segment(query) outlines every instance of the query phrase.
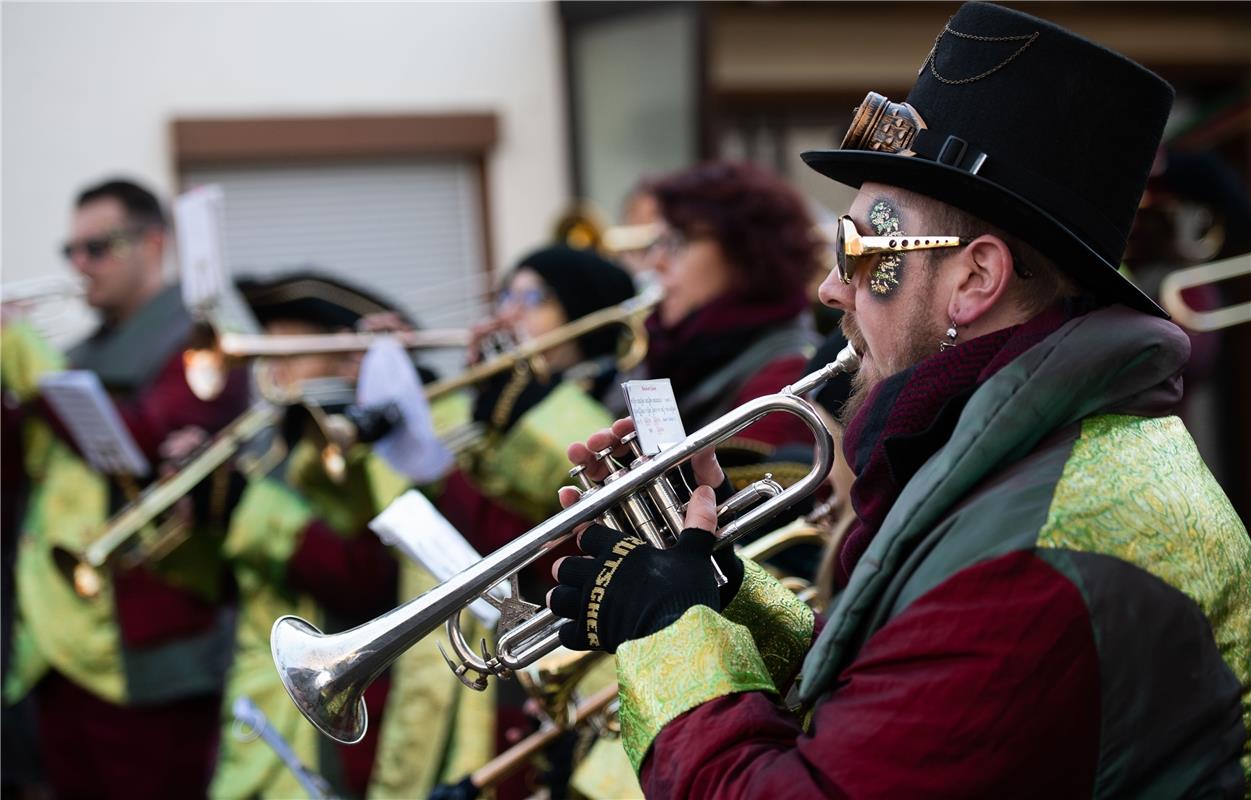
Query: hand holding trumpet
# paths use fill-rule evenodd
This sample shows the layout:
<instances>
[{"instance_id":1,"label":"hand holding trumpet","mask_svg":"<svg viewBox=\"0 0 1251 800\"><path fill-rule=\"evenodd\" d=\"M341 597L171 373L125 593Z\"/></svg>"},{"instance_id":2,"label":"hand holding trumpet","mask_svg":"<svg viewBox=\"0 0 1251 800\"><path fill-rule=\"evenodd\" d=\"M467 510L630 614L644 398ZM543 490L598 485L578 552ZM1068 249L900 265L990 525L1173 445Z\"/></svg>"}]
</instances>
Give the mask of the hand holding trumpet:
<instances>
[{"instance_id":1,"label":"hand holding trumpet","mask_svg":"<svg viewBox=\"0 0 1251 800\"><path fill-rule=\"evenodd\" d=\"M719 611L732 599L742 581L743 565L728 547L714 554L718 499L728 498L732 491L711 447L700 451L691 461L697 487L687 502L682 531L673 547L666 549L656 548L637 537L595 522L577 530L579 546L586 555L562 558L553 565L553 576L560 584L548 593L546 604L557 616L571 620L560 627L560 642L569 649L614 652L620 644L655 633L675 621L693 605L705 605ZM598 480L607 476L605 464L594 454L623 447L622 438L634 430L633 420L625 417L582 443L572 444L567 452L571 462L586 469L589 477ZM562 507L572 506L581 495L570 486L560 492ZM718 567L727 578L726 585L718 588Z\"/></svg>"}]
</instances>

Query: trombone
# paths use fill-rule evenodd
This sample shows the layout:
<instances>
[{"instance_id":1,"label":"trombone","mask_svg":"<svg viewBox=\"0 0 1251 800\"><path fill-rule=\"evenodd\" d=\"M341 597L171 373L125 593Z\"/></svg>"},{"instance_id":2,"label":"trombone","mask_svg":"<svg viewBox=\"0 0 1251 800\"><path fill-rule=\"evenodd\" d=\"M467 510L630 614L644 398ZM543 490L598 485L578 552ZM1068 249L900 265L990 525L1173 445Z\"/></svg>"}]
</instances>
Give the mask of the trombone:
<instances>
[{"instance_id":1,"label":"trombone","mask_svg":"<svg viewBox=\"0 0 1251 800\"><path fill-rule=\"evenodd\" d=\"M657 241L664 229L664 224L658 223L608 226L603 221L602 215L587 202L576 204L558 219L553 231L553 239L574 248L594 250L608 256L616 256L648 249Z\"/></svg>"},{"instance_id":2,"label":"trombone","mask_svg":"<svg viewBox=\"0 0 1251 800\"><path fill-rule=\"evenodd\" d=\"M0 305L9 306L36 305L46 302L79 299L85 296L86 290L82 284L66 279L45 277L19 281L0 288Z\"/></svg>"},{"instance_id":3,"label":"trombone","mask_svg":"<svg viewBox=\"0 0 1251 800\"><path fill-rule=\"evenodd\" d=\"M457 376L436 381L426 387L426 396L430 401L486 380L500 373L523 367L540 376L549 372L542 358L545 352L601 328L618 325L628 331L629 343L624 353L618 358L618 367L623 373L635 367L646 356L648 341L644 321L661 299L659 292L645 292L614 306L598 310L530 340L521 343L511 350L471 366Z\"/></svg>"},{"instance_id":4,"label":"trombone","mask_svg":"<svg viewBox=\"0 0 1251 800\"><path fill-rule=\"evenodd\" d=\"M409 330L392 333L340 333L279 335L231 332L219 332L210 325L207 329L207 341L186 349L183 356L186 379L196 396L203 400L212 400L223 390L227 370L236 363L251 359L365 352L379 339L395 339L405 350L466 348L470 340L469 331L462 329L439 329Z\"/></svg>"},{"instance_id":5,"label":"trombone","mask_svg":"<svg viewBox=\"0 0 1251 800\"><path fill-rule=\"evenodd\" d=\"M154 520L230 459L241 447L279 420L283 408L260 401L221 431L177 472L154 483L106 523L101 534L79 554L58 546L53 548L53 560L81 597L90 598L97 596L103 583L98 572L107 564ZM184 525L162 526L156 537L135 559L142 560L161 557L179 543L186 534Z\"/></svg>"},{"instance_id":6,"label":"trombone","mask_svg":"<svg viewBox=\"0 0 1251 800\"><path fill-rule=\"evenodd\" d=\"M850 345L832 362L779 392L754 399L689 435L685 440L654 456L643 455L636 441L622 442L634 453L628 467L617 463L610 448L597 455L615 471L601 485L592 484L577 467L573 470L586 488L577 502L428 592L371 621L340 634L325 635L299 617L285 616L276 621L271 632L271 652L285 689L305 717L327 736L344 743L360 742L368 725L362 692L399 655L442 624L459 635L457 620L463 607L573 535L577 526L600 519L627 522L654 543L666 547L682 528L684 511L669 474L700 451L723 441L770 413L789 413L799 418L814 435L814 464L809 472L785 490L770 480L747 487L726 504L741 506L744 494L768 498L718 530L719 546L726 546L817 489L833 465L833 440L817 411L802 397L838 374L858 368L859 358ZM464 683L485 685L487 675L505 676L532 663L557 647L560 619L543 607L509 598L495 654L456 651L464 659L456 671ZM466 681L465 672L472 670L482 676L478 681Z\"/></svg>"}]
</instances>

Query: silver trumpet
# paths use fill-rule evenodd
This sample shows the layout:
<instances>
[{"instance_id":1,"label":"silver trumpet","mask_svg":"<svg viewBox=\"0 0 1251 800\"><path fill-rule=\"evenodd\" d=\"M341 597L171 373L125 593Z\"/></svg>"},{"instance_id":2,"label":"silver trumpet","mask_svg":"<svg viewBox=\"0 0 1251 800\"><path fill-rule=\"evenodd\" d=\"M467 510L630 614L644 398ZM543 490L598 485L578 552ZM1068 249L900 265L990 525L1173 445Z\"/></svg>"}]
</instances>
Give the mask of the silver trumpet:
<instances>
[{"instance_id":1,"label":"silver trumpet","mask_svg":"<svg viewBox=\"0 0 1251 800\"><path fill-rule=\"evenodd\" d=\"M667 546L682 528L684 513L668 474L700 451L724 441L768 414L782 412L798 416L814 435L813 468L785 490L770 480L747 487L725 505L739 509L762 497L767 498L718 530L718 547L724 547L819 488L833 464L833 441L816 410L803 397L838 374L859 368L859 357L849 345L830 363L779 392L751 400L653 457L637 451L628 467L620 467L607 451L599 455L614 471L601 485L592 484L577 468L572 472L583 484L583 495L577 502L426 593L369 622L339 634L325 635L299 617L285 616L276 620L271 633L271 650L279 675L294 703L315 727L338 742L355 743L363 738L368 721L362 693L399 655L442 625L446 625L460 664L450 663L465 684L483 689L488 675L505 676L536 661L559 646L558 627L564 622L544 607L522 601L514 592L502 609L496 653L490 654L484 641L481 653L475 653L460 632L458 620L462 609L569 538L578 526L595 521L632 527L658 546ZM481 677L469 679L471 670Z\"/></svg>"}]
</instances>

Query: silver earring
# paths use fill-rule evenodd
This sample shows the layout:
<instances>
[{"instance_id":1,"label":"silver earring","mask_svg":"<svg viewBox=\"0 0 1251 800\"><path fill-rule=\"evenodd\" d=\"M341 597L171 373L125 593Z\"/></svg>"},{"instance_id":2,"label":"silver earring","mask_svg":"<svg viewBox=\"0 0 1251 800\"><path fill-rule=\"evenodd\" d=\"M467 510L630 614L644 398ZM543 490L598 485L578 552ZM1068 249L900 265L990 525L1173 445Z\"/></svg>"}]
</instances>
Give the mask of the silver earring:
<instances>
[{"instance_id":1,"label":"silver earring","mask_svg":"<svg viewBox=\"0 0 1251 800\"><path fill-rule=\"evenodd\" d=\"M941 353L956 346L956 341L958 334L956 323L952 319L950 326L946 332L946 340L941 342L939 346Z\"/></svg>"}]
</instances>

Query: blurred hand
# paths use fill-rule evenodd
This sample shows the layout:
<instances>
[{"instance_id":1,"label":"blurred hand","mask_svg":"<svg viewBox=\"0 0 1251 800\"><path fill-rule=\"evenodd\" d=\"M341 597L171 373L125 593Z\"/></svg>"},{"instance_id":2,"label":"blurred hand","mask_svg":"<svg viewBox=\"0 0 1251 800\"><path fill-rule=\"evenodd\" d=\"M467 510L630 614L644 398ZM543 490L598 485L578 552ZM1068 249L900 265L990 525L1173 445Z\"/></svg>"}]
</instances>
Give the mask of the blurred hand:
<instances>
[{"instance_id":1,"label":"blurred hand","mask_svg":"<svg viewBox=\"0 0 1251 800\"><path fill-rule=\"evenodd\" d=\"M172 431L158 447L158 454L164 463L162 466L173 466L183 461L208 441L209 435L204 429L194 426L190 426Z\"/></svg>"},{"instance_id":2,"label":"blurred hand","mask_svg":"<svg viewBox=\"0 0 1251 800\"><path fill-rule=\"evenodd\" d=\"M613 456L628 456L629 450L621 446L622 438L635 430L633 418L627 417L615 421L612 426L592 434L584 443L572 443L567 450L567 456L573 465L585 467L587 476L593 480L603 480L608 474L607 466L595 459L595 453L609 447L613 447ZM715 448L708 447L692 456L691 464L697 484L718 487L725 479L725 475L716 458Z\"/></svg>"},{"instance_id":3,"label":"blurred hand","mask_svg":"<svg viewBox=\"0 0 1251 800\"><path fill-rule=\"evenodd\" d=\"M470 329L470 340L467 350L467 363L471 365L484 360L484 351L498 340L516 343L516 338L511 321L498 317L493 317L485 321L474 324Z\"/></svg>"}]
</instances>

